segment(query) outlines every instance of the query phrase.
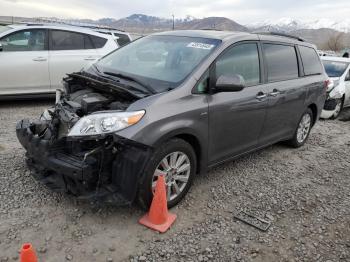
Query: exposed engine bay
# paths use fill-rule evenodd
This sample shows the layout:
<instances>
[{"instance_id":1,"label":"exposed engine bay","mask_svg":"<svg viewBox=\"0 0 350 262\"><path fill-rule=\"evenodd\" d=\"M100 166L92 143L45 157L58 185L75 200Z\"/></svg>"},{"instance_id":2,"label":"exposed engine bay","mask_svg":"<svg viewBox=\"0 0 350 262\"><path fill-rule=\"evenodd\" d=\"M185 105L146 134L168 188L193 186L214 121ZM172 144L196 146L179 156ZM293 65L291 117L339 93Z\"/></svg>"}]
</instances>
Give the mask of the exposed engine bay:
<instances>
[{"instance_id":1,"label":"exposed engine bay","mask_svg":"<svg viewBox=\"0 0 350 262\"><path fill-rule=\"evenodd\" d=\"M64 90L57 90L56 97L56 103L55 107L50 109L43 114L41 118L42 121L48 120L52 122L53 127L51 131L55 130L58 132L46 134L45 139L52 135L56 138L60 138L67 135L71 127L75 125L78 120L82 117L97 111L125 111L130 104L142 97L128 92L121 86L117 88L108 82L101 82L104 80L93 78L94 76L83 73L76 73L68 75L70 76L64 79Z\"/></svg>"},{"instance_id":2,"label":"exposed engine bay","mask_svg":"<svg viewBox=\"0 0 350 262\"><path fill-rule=\"evenodd\" d=\"M69 75L64 81L64 90L57 92L55 106L45 111L37 121L21 120L17 125L16 130L18 139L26 150L27 163L32 172L33 176L55 191L67 192L83 199L98 201L111 202L115 204L130 204L136 196L138 182L140 178L148 158L152 149L142 144L118 136L113 132L98 136L67 136L79 120L96 112L123 112L135 101L145 96L143 93L130 92L122 86L112 84L108 81L97 79L86 73L81 72Z\"/></svg>"}]
</instances>

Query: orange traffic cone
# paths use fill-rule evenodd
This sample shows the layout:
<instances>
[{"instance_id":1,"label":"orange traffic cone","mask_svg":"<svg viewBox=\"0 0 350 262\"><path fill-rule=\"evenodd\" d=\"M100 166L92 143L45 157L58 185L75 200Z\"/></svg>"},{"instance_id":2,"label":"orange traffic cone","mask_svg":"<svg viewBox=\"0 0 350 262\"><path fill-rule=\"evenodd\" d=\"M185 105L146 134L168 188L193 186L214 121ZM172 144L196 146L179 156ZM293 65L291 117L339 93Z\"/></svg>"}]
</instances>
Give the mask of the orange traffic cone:
<instances>
[{"instance_id":1,"label":"orange traffic cone","mask_svg":"<svg viewBox=\"0 0 350 262\"><path fill-rule=\"evenodd\" d=\"M139 223L154 230L158 231L162 233L166 232L176 219L176 215L168 212L166 194L165 181L164 176L159 176L156 184L155 193L150 208L149 213L142 217L139 221Z\"/></svg>"},{"instance_id":2,"label":"orange traffic cone","mask_svg":"<svg viewBox=\"0 0 350 262\"><path fill-rule=\"evenodd\" d=\"M23 244L20 255L20 262L38 262L36 254L31 244L30 243L27 243Z\"/></svg>"}]
</instances>

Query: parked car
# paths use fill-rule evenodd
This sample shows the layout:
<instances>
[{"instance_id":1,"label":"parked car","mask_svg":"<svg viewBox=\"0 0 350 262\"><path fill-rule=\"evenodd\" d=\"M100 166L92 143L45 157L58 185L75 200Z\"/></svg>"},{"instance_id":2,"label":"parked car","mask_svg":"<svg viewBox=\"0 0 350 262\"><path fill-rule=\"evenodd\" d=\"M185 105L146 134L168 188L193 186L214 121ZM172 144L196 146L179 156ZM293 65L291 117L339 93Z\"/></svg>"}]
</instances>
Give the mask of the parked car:
<instances>
[{"instance_id":1,"label":"parked car","mask_svg":"<svg viewBox=\"0 0 350 262\"><path fill-rule=\"evenodd\" d=\"M324 108L322 111L321 118L328 119L336 119L339 115L344 107L350 107L350 58L330 57L322 57L321 59L325 68L326 72L330 78L331 82L327 90L327 97Z\"/></svg>"},{"instance_id":2,"label":"parked car","mask_svg":"<svg viewBox=\"0 0 350 262\"><path fill-rule=\"evenodd\" d=\"M114 50L118 47L113 37L108 35L99 33L92 30L74 26L45 24L20 24L1 27L0 32L0 99L16 96L33 95L41 95L54 94L56 89L62 87L62 79L68 73L79 71L84 67L90 65L99 58Z\"/></svg>"},{"instance_id":3,"label":"parked car","mask_svg":"<svg viewBox=\"0 0 350 262\"><path fill-rule=\"evenodd\" d=\"M149 207L157 179L161 174L166 178L168 206L172 207L177 204L189 190L195 174L204 172L209 168L280 141L288 141L291 146L300 147L305 143L313 126L318 119L326 99L327 77L314 46L295 38L260 34L201 30L195 31L176 31L160 33L144 37L117 50L105 57L85 71L70 74L65 80L64 90L58 94L55 107L46 110L38 121L21 120L17 126L17 137L26 150L27 162L34 176L56 190L68 192L85 199L97 199L120 204L131 204L136 198L143 207Z\"/></svg>"}]
</instances>

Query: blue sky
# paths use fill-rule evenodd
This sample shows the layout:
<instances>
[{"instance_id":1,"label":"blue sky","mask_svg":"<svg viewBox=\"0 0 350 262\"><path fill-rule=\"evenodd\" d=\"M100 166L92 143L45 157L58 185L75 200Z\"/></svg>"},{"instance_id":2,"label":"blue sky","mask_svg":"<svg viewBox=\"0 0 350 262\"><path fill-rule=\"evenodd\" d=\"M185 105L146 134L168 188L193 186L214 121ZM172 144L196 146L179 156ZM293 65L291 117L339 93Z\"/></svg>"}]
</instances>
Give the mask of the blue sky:
<instances>
[{"instance_id":1,"label":"blue sky","mask_svg":"<svg viewBox=\"0 0 350 262\"><path fill-rule=\"evenodd\" d=\"M309 19L327 18L339 21L343 19L350 18L350 0L286 0L282 1L270 0L209 0L122 0L18 0L0 0L0 15L26 16L30 17L35 16L53 16L63 18L89 18L96 19L104 17L122 18L131 14L136 13L165 17L171 17L171 13L178 17L183 17L190 15L200 18L211 16L224 16L232 19L242 24L262 21L268 19L277 19L283 17L289 17L302 20Z\"/></svg>"}]
</instances>

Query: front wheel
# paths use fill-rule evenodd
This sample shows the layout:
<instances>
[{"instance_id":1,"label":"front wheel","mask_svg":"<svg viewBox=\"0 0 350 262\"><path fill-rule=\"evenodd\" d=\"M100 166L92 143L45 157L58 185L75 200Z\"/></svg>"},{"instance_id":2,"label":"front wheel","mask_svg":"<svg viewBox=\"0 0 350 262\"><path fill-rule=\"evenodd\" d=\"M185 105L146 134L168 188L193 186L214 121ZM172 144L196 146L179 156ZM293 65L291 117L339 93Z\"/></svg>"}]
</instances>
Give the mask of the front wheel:
<instances>
[{"instance_id":1,"label":"front wheel","mask_svg":"<svg viewBox=\"0 0 350 262\"><path fill-rule=\"evenodd\" d=\"M338 99L337 102L335 109L335 111L332 117L330 118L334 120L338 118L343 108L344 99L342 98L340 99Z\"/></svg>"},{"instance_id":2,"label":"front wheel","mask_svg":"<svg viewBox=\"0 0 350 262\"><path fill-rule=\"evenodd\" d=\"M167 203L169 208L173 207L181 201L188 191L192 183L194 175L196 172L196 155L191 145L182 139L172 139L164 144L158 149L154 153L146 169L145 176L140 185L138 196L138 201L142 208L148 209L152 201L153 195L157 180L160 175L164 176L166 185Z\"/></svg>"},{"instance_id":3,"label":"front wheel","mask_svg":"<svg viewBox=\"0 0 350 262\"><path fill-rule=\"evenodd\" d=\"M308 108L303 114L298 124L298 126L292 139L288 141L290 145L296 148L300 147L304 145L310 133L312 127L313 121L313 114L310 108Z\"/></svg>"}]
</instances>

